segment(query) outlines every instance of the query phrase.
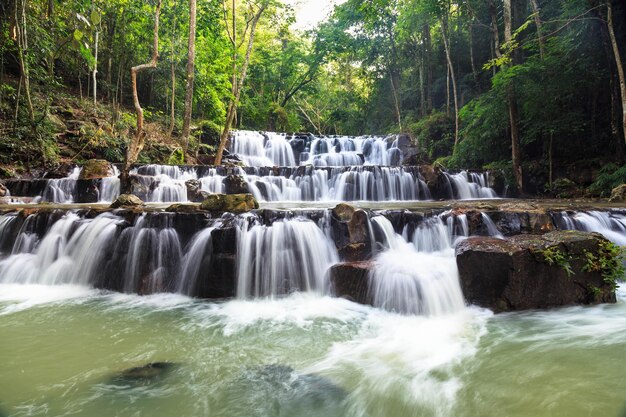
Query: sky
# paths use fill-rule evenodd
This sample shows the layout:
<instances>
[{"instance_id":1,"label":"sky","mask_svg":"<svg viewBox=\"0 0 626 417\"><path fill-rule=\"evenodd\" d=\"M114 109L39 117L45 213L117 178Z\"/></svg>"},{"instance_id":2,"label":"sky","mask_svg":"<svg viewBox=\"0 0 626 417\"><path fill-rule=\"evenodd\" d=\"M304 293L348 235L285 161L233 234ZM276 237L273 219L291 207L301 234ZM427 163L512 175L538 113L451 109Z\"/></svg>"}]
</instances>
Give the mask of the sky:
<instances>
[{"instance_id":1,"label":"sky","mask_svg":"<svg viewBox=\"0 0 626 417\"><path fill-rule=\"evenodd\" d=\"M296 20L295 27L304 30L313 28L318 23L326 18L332 10L334 5L341 3L346 0L287 0L293 5L296 12Z\"/></svg>"}]
</instances>

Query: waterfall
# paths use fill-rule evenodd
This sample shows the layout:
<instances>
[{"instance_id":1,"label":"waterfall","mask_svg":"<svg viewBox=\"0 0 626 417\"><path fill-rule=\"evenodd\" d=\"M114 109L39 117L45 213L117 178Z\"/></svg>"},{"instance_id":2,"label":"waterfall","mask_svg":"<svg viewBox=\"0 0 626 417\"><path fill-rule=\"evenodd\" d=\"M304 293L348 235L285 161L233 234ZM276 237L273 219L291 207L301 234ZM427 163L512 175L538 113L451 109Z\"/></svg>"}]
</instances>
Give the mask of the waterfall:
<instances>
[{"instance_id":1,"label":"waterfall","mask_svg":"<svg viewBox=\"0 0 626 417\"><path fill-rule=\"evenodd\" d=\"M382 236L382 245L387 248L375 257L375 265L369 276L369 287L374 306L403 314L438 315L452 313L464 309L464 299L460 288L454 250L451 245L452 237L440 217L436 217L422 224L414 231L413 244L408 242L400 235L395 232L389 220L382 216L377 216L371 219L373 228L378 230Z\"/></svg>"},{"instance_id":2,"label":"waterfall","mask_svg":"<svg viewBox=\"0 0 626 417\"><path fill-rule=\"evenodd\" d=\"M482 221L485 226L487 230L488 235L494 237L502 239L504 237L488 214L481 212Z\"/></svg>"},{"instance_id":3,"label":"waterfall","mask_svg":"<svg viewBox=\"0 0 626 417\"><path fill-rule=\"evenodd\" d=\"M99 201L104 203L113 201L119 196L120 192L120 181L119 177L120 173L117 167L113 166L113 176L102 178L99 189Z\"/></svg>"},{"instance_id":4,"label":"waterfall","mask_svg":"<svg viewBox=\"0 0 626 417\"><path fill-rule=\"evenodd\" d=\"M41 200L43 201L55 203L71 203L74 201L74 197L76 193L76 185L82 169L78 167L74 167L68 176L64 178L47 180L46 186L41 196Z\"/></svg>"},{"instance_id":5,"label":"waterfall","mask_svg":"<svg viewBox=\"0 0 626 417\"><path fill-rule=\"evenodd\" d=\"M619 213L593 211L589 212L581 212L570 215L566 212L558 213L554 214L555 222L558 228L568 230L577 230L600 233L608 239L621 246L626 246L626 215Z\"/></svg>"},{"instance_id":6,"label":"waterfall","mask_svg":"<svg viewBox=\"0 0 626 417\"><path fill-rule=\"evenodd\" d=\"M294 154L290 144L287 140L285 135L270 132L264 133L249 131L235 131L232 138L230 152L236 154L241 157L245 164L249 166L296 166Z\"/></svg>"},{"instance_id":7,"label":"waterfall","mask_svg":"<svg viewBox=\"0 0 626 417\"><path fill-rule=\"evenodd\" d=\"M489 177L487 172L483 173L470 173L467 171L462 171L457 174L444 173L451 187L451 198L462 199L489 199L498 198L497 195L493 189L489 187Z\"/></svg>"},{"instance_id":8,"label":"waterfall","mask_svg":"<svg viewBox=\"0 0 626 417\"><path fill-rule=\"evenodd\" d=\"M36 245L25 246L16 241L17 251L14 246L13 254L0 262L0 282L16 284L44 284L48 285L71 284L89 285L103 266L103 254L107 252L115 241L113 238L121 221L118 217L108 214L101 215L94 219L80 219L75 213L69 213L54 223L43 239Z\"/></svg>"},{"instance_id":9,"label":"waterfall","mask_svg":"<svg viewBox=\"0 0 626 417\"><path fill-rule=\"evenodd\" d=\"M209 227L202 230L195 235L192 240L183 259L183 263L181 279L176 291L183 294L192 295L197 294L196 290L198 283L202 278L203 264L210 260L212 245L212 233L218 225L213 227Z\"/></svg>"},{"instance_id":10,"label":"waterfall","mask_svg":"<svg viewBox=\"0 0 626 417\"><path fill-rule=\"evenodd\" d=\"M271 226L254 225L249 228L244 224L241 229L239 238L237 294L239 298L272 296L286 294L296 291L312 291L321 292L327 289L326 274L329 267L338 261L337 252L333 244L313 221L300 218L296 219L275 221Z\"/></svg>"}]
</instances>

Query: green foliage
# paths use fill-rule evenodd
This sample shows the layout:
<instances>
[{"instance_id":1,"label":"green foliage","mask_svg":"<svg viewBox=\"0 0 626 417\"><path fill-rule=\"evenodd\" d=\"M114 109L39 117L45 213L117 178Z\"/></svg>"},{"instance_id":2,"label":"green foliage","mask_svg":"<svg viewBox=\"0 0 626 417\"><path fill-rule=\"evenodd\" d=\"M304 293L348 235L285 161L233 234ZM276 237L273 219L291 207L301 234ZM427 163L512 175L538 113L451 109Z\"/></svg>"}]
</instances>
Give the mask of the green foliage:
<instances>
[{"instance_id":1,"label":"green foliage","mask_svg":"<svg viewBox=\"0 0 626 417\"><path fill-rule=\"evenodd\" d=\"M612 189L622 184L626 183L626 165L618 166L616 164L610 163L603 167L594 183L589 188L589 190L592 194L602 196L607 196L611 194Z\"/></svg>"},{"instance_id":2,"label":"green foliage","mask_svg":"<svg viewBox=\"0 0 626 417\"><path fill-rule=\"evenodd\" d=\"M184 154L183 149L179 148L174 150L170 156L168 161L168 165L183 165L185 162Z\"/></svg>"},{"instance_id":3,"label":"green foliage","mask_svg":"<svg viewBox=\"0 0 626 417\"><path fill-rule=\"evenodd\" d=\"M583 268L584 271L591 272L600 272L605 282L610 285L614 291L618 283L624 279L626 272L624 265L626 258L626 253L625 249L607 240L603 240L599 244L597 253L593 253L588 251L584 253L586 262Z\"/></svg>"},{"instance_id":4,"label":"green foliage","mask_svg":"<svg viewBox=\"0 0 626 417\"><path fill-rule=\"evenodd\" d=\"M560 250L558 246L553 246L545 249L541 251L544 261L549 265L555 265L561 268L567 273L568 277L575 274L572 268L571 263L572 257Z\"/></svg>"},{"instance_id":5,"label":"green foliage","mask_svg":"<svg viewBox=\"0 0 626 417\"><path fill-rule=\"evenodd\" d=\"M414 135L421 147L427 154L430 161L450 155L452 151L454 143L454 119L443 112L434 112L429 115L421 119L409 127Z\"/></svg>"}]
</instances>

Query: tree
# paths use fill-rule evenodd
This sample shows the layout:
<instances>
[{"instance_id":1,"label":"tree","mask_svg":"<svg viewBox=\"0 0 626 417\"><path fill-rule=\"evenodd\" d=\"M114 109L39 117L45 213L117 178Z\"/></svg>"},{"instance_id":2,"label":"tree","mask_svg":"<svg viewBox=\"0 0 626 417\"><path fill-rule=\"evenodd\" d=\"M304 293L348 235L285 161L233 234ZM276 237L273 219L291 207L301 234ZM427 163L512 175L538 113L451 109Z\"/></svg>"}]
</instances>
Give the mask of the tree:
<instances>
[{"instance_id":1,"label":"tree","mask_svg":"<svg viewBox=\"0 0 626 417\"><path fill-rule=\"evenodd\" d=\"M242 39L242 43L245 41L246 33L249 27L248 43L244 60L240 72L238 71L237 62L237 51L238 47L236 33L236 8L233 0L232 17L232 29L229 34L233 51L232 86L232 95L229 101L225 125L220 137L220 141L214 161L215 166L221 164L222 157L229 138L230 129L236 114L249 63L253 47L255 34L258 23L263 13L270 4L270 0L264 0L259 4L255 5L250 2L250 11L251 17L247 20L246 27L243 33Z\"/></svg>"},{"instance_id":2,"label":"tree","mask_svg":"<svg viewBox=\"0 0 626 417\"><path fill-rule=\"evenodd\" d=\"M612 0L606 0L607 14L607 26L609 33L612 48L617 70L620 87L622 111L622 130L624 137L625 142L626 140L626 80L622 63L619 47L617 43L617 38L614 30L613 13Z\"/></svg>"},{"instance_id":3,"label":"tree","mask_svg":"<svg viewBox=\"0 0 626 417\"><path fill-rule=\"evenodd\" d=\"M182 136L184 151L185 156L188 150L193 101L193 90L194 74L195 52L196 24L196 0L189 0L190 15L189 22L188 58L187 63L186 85L186 89L184 106L183 127Z\"/></svg>"},{"instance_id":4,"label":"tree","mask_svg":"<svg viewBox=\"0 0 626 417\"><path fill-rule=\"evenodd\" d=\"M122 190L126 191L130 186L128 179L129 172L131 165L135 163L144 146L145 140L145 135L143 131L143 110L140 104L137 89L137 74L142 71L147 69L156 68L159 55L158 46L158 42L159 18L162 5L162 0L158 0L155 12L153 32L153 48L151 61L147 63L135 66L131 68L131 75L134 105L137 117L137 125L135 133L130 142L127 149L125 161L121 174L121 184Z\"/></svg>"}]
</instances>

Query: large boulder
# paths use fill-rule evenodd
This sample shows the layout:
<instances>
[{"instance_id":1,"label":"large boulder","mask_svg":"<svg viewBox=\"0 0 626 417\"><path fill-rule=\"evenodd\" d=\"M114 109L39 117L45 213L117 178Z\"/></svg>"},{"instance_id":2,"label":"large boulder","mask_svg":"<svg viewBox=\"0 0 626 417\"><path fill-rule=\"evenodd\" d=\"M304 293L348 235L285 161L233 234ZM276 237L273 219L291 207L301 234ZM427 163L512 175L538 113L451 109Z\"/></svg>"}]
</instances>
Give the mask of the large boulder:
<instances>
[{"instance_id":1,"label":"large boulder","mask_svg":"<svg viewBox=\"0 0 626 417\"><path fill-rule=\"evenodd\" d=\"M617 187L613 188L611 195L609 199L609 202L622 202L626 201L626 184L622 184Z\"/></svg>"},{"instance_id":2,"label":"large boulder","mask_svg":"<svg viewBox=\"0 0 626 417\"><path fill-rule=\"evenodd\" d=\"M3 197L10 196L10 193L8 189L4 184L5 183L0 182L0 197Z\"/></svg>"},{"instance_id":3,"label":"large boulder","mask_svg":"<svg viewBox=\"0 0 626 417\"><path fill-rule=\"evenodd\" d=\"M259 204L252 194L211 194L201 204L200 208L203 210L215 212L220 212L243 213L259 208Z\"/></svg>"},{"instance_id":4,"label":"large boulder","mask_svg":"<svg viewBox=\"0 0 626 417\"><path fill-rule=\"evenodd\" d=\"M122 194L109 206L113 209L123 207L136 207L143 206L144 202L138 197L132 194Z\"/></svg>"},{"instance_id":5,"label":"large boulder","mask_svg":"<svg viewBox=\"0 0 626 417\"><path fill-rule=\"evenodd\" d=\"M372 297L369 290L368 275L374 264L373 261L360 261L358 262L353 262L339 263L332 266L329 273L331 283L335 296L342 297L361 304L372 304Z\"/></svg>"},{"instance_id":6,"label":"large boulder","mask_svg":"<svg viewBox=\"0 0 626 417\"><path fill-rule=\"evenodd\" d=\"M614 282L607 278L607 272L598 266L616 262L606 250L611 244L600 234L572 231L558 231L540 235L518 235L505 240L488 237L472 237L460 243L456 250L460 281L465 298L470 303L489 308L496 312L555 307L569 305L616 302Z\"/></svg>"},{"instance_id":7,"label":"large boulder","mask_svg":"<svg viewBox=\"0 0 626 417\"><path fill-rule=\"evenodd\" d=\"M79 179L95 179L100 178L109 177L114 175L114 171L111 164L105 160L93 159L87 161L84 165L82 169L80 174Z\"/></svg>"}]
</instances>

